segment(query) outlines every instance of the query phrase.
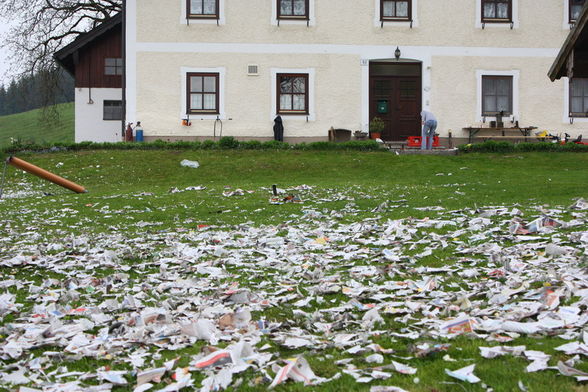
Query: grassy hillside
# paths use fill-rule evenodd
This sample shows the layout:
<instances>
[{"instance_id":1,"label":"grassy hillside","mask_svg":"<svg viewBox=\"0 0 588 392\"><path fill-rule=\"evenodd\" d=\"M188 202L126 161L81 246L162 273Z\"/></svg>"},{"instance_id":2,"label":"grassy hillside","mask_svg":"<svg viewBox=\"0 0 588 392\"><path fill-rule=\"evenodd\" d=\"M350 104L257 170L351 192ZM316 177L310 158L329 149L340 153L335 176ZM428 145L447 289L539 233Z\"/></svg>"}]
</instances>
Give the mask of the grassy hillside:
<instances>
[{"instance_id":1,"label":"grassy hillside","mask_svg":"<svg viewBox=\"0 0 588 392\"><path fill-rule=\"evenodd\" d=\"M38 109L22 113L4 116L0 116L0 148L10 144L10 138L20 139L23 143L32 142L38 143L65 142L74 141L74 107L73 103L57 104L57 108L59 115L59 119L55 121L47 121L43 120L42 109Z\"/></svg>"}]
</instances>

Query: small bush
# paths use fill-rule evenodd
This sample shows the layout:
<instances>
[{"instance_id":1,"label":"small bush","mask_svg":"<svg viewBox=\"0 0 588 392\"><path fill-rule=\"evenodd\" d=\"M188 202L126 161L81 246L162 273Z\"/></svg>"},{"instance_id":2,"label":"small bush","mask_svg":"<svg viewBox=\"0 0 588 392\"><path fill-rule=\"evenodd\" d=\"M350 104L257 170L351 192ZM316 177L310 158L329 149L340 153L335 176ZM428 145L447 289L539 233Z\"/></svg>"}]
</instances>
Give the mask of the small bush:
<instances>
[{"instance_id":1,"label":"small bush","mask_svg":"<svg viewBox=\"0 0 588 392\"><path fill-rule=\"evenodd\" d=\"M262 143L262 148L265 149L271 149L282 150L287 149L289 148L289 144L287 143L274 140L270 141L269 141Z\"/></svg>"},{"instance_id":2,"label":"small bush","mask_svg":"<svg viewBox=\"0 0 588 392\"><path fill-rule=\"evenodd\" d=\"M222 149L235 149L239 147L239 141L237 141L234 137L230 136L224 136L226 137L222 137L219 141L219 147Z\"/></svg>"},{"instance_id":3,"label":"small bush","mask_svg":"<svg viewBox=\"0 0 588 392\"><path fill-rule=\"evenodd\" d=\"M201 148L206 150L217 149L217 147L218 147L216 142L212 140L206 140L202 142L201 147Z\"/></svg>"},{"instance_id":4,"label":"small bush","mask_svg":"<svg viewBox=\"0 0 588 392\"><path fill-rule=\"evenodd\" d=\"M256 140L249 140L251 141L247 141L241 142L239 144L239 149L248 150L257 150L262 149L262 144L260 141Z\"/></svg>"},{"instance_id":5,"label":"small bush","mask_svg":"<svg viewBox=\"0 0 588 392\"><path fill-rule=\"evenodd\" d=\"M544 142L528 143L521 143L515 144L504 141L494 141L490 140L482 143L472 144L467 144L458 146L458 151L465 153L473 152L488 153L530 152L588 152L588 145L584 145L571 143L563 144Z\"/></svg>"}]
</instances>

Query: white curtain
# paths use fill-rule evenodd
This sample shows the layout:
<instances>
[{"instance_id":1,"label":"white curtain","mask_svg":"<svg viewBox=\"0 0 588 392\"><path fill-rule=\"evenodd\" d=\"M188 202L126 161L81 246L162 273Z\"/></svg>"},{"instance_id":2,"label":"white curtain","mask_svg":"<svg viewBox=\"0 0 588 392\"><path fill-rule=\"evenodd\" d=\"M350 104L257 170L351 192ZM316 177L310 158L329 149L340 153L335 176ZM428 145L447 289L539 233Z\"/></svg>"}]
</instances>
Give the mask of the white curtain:
<instances>
[{"instance_id":1,"label":"white curtain","mask_svg":"<svg viewBox=\"0 0 588 392\"><path fill-rule=\"evenodd\" d=\"M404 1L400 2L398 2L396 3L397 7L396 14L397 17L408 17L408 2Z\"/></svg>"},{"instance_id":2,"label":"white curtain","mask_svg":"<svg viewBox=\"0 0 588 392\"><path fill-rule=\"evenodd\" d=\"M209 92L216 92L216 78L214 77L204 77L204 89L200 91Z\"/></svg>"},{"instance_id":3,"label":"white curtain","mask_svg":"<svg viewBox=\"0 0 588 392\"><path fill-rule=\"evenodd\" d=\"M191 77L190 80L190 91L193 92L202 92L202 77Z\"/></svg>"},{"instance_id":4,"label":"white curtain","mask_svg":"<svg viewBox=\"0 0 588 392\"><path fill-rule=\"evenodd\" d=\"M191 97L191 104L190 108L196 110L200 110L203 108L202 95L200 94L193 94Z\"/></svg>"},{"instance_id":5,"label":"white curtain","mask_svg":"<svg viewBox=\"0 0 588 392\"><path fill-rule=\"evenodd\" d=\"M280 95L280 109L283 110L292 110L291 94L285 94L284 95Z\"/></svg>"},{"instance_id":6,"label":"white curtain","mask_svg":"<svg viewBox=\"0 0 588 392\"><path fill-rule=\"evenodd\" d=\"M293 95L293 110L296 110L301 111L305 110L305 96L303 95L295 94L297 95Z\"/></svg>"},{"instance_id":7,"label":"white curtain","mask_svg":"<svg viewBox=\"0 0 588 392\"><path fill-rule=\"evenodd\" d=\"M306 14L305 0L294 0L294 10L293 14L297 16L301 16Z\"/></svg>"},{"instance_id":8,"label":"white curtain","mask_svg":"<svg viewBox=\"0 0 588 392\"><path fill-rule=\"evenodd\" d=\"M203 109L208 110L212 110L216 109L216 95L214 94L204 94L204 100Z\"/></svg>"}]
</instances>

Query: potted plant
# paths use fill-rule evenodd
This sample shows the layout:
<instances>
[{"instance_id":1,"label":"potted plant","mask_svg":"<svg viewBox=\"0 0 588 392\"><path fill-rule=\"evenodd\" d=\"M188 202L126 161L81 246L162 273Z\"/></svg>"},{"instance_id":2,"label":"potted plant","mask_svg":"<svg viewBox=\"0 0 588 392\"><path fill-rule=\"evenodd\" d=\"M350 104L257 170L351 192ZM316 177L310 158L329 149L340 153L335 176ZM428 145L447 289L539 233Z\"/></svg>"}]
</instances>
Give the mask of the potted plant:
<instances>
[{"instance_id":1,"label":"potted plant","mask_svg":"<svg viewBox=\"0 0 588 392\"><path fill-rule=\"evenodd\" d=\"M385 127L385 123L382 119L378 117L374 117L370 122L369 124L370 138L372 139L376 139L381 138L381 134Z\"/></svg>"}]
</instances>

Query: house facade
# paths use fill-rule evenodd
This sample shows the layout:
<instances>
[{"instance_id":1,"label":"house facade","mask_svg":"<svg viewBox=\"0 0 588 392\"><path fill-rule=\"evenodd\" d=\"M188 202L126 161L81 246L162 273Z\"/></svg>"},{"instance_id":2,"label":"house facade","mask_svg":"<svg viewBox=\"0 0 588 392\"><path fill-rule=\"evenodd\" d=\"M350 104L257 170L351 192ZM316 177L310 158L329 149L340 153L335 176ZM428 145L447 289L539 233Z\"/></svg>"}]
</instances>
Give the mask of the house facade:
<instances>
[{"instance_id":1,"label":"house facade","mask_svg":"<svg viewBox=\"0 0 588 392\"><path fill-rule=\"evenodd\" d=\"M439 121L438 133L441 137L468 138L466 127L488 127L499 115L507 127L537 127L555 133L588 134L588 93L571 88L567 78L552 84L546 73L584 5L581 0L251 0L126 0L126 122L142 122L146 140L194 140L219 136L222 127L222 135L245 139L272 139L273 119L279 114L283 119L285 141L326 140L330 127L368 131L370 119L378 116L386 123L383 140L403 140L408 136L420 134L420 111L424 109L435 113ZM579 109L574 93L583 95L587 106Z\"/></svg>"},{"instance_id":2,"label":"house facade","mask_svg":"<svg viewBox=\"0 0 588 392\"><path fill-rule=\"evenodd\" d=\"M119 14L87 33L81 35L71 43L56 53L54 57L59 64L74 77L75 93L75 141L115 142L122 140L121 133L124 125L123 84L124 65L123 60L123 42L122 15Z\"/></svg>"}]
</instances>

